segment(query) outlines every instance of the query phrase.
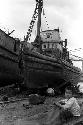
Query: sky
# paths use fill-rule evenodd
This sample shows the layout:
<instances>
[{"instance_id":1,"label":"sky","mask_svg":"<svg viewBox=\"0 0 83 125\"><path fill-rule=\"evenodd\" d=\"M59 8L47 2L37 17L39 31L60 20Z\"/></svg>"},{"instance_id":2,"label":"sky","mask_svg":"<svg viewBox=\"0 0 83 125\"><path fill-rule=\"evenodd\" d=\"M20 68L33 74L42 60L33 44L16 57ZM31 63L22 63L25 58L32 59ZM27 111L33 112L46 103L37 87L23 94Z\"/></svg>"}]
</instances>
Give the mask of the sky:
<instances>
[{"instance_id":1,"label":"sky","mask_svg":"<svg viewBox=\"0 0 83 125\"><path fill-rule=\"evenodd\" d=\"M62 39L64 40L66 37L68 40L68 49L71 50L75 50L70 52L73 54L83 58L83 32L82 33L83 27L83 0L42 0L44 1L43 6L46 18L43 15L42 18L42 29L45 30L47 29L46 20L50 29L54 29L59 27ZM25 35L27 34L28 28L33 15L36 3L36 1L34 0L0 0L0 28L6 32L7 34L8 30L10 33L12 30L16 30L11 34L11 36L20 38L22 41ZM32 41L35 37L36 33L36 23L35 25L32 33L31 39ZM82 62L76 62L75 60L74 65L79 67L80 69L82 66ZM82 48L80 51L74 49Z\"/></svg>"}]
</instances>

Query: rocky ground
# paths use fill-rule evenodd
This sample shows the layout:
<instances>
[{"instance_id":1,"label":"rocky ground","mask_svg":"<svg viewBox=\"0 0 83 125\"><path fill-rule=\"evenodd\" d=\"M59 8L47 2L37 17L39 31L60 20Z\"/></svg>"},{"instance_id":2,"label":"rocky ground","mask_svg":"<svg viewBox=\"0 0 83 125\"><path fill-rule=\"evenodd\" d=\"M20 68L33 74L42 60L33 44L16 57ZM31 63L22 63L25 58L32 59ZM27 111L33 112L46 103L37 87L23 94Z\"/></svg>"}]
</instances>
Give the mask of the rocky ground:
<instances>
[{"instance_id":1,"label":"rocky ground","mask_svg":"<svg viewBox=\"0 0 83 125\"><path fill-rule=\"evenodd\" d=\"M0 111L0 125L30 125L28 124L32 125L39 124L43 121L43 122L45 121L47 116L47 112L52 111L50 110L54 107L53 106L52 104L55 99L51 98L53 99L48 99L50 98L46 99L45 103L44 104L34 105L28 107L27 105L26 107L22 105L25 105L23 104L28 105L29 103L28 99L24 99L15 101L12 101L12 99L10 99L10 102L2 103L1 102ZM50 101L50 105L49 103ZM13 99L14 100L14 97Z\"/></svg>"},{"instance_id":2,"label":"rocky ground","mask_svg":"<svg viewBox=\"0 0 83 125\"><path fill-rule=\"evenodd\" d=\"M10 97L9 101L5 102L6 103L1 102L0 111L0 125L55 125L55 118L58 114L59 113L59 109L55 106L54 107L53 103L60 100L62 98L58 97L60 98L50 97L46 98L45 102L43 103L45 104L33 105L29 105L29 101L28 98L22 99L22 98L20 99L19 97L19 99L15 97L11 98ZM81 105L82 106L83 99L79 98L79 102ZM82 108L83 110L83 107Z\"/></svg>"},{"instance_id":3,"label":"rocky ground","mask_svg":"<svg viewBox=\"0 0 83 125\"><path fill-rule=\"evenodd\" d=\"M0 90L0 96L1 94L0 99L0 125L56 125L57 122L58 124L58 120L56 118L58 115L60 110L57 106L53 105L53 103L58 101L64 97L46 97L44 103L41 104L41 103L37 105L32 105L28 102L30 101L26 93L26 92L21 93L23 94L16 94L16 96L13 92L14 96L13 97L8 88L6 89L8 90L6 90L2 88L1 92ZM83 114L83 98L78 98L78 101L81 107L81 114ZM64 125L83 125L83 122L82 122L79 124L77 124L76 119L74 121L70 121L70 123ZM8 101L5 101L2 99L4 95L3 93L10 95L8 97ZM77 119L78 122L83 121L83 117L81 116L79 120Z\"/></svg>"}]
</instances>

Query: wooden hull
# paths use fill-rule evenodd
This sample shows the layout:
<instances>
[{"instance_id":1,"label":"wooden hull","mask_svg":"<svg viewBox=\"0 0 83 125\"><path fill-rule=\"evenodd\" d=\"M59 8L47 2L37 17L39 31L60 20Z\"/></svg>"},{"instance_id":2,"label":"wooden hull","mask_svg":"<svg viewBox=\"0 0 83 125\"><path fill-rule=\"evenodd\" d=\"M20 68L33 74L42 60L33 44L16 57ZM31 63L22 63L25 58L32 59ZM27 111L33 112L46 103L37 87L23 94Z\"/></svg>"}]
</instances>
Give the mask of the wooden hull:
<instances>
[{"instance_id":1,"label":"wooden hull","mask_svg":"<svg viewBox=\"0 0 83 125\"><path fill-rule=\"evenodd\" d=\"M35 52L30 52L32 51L25 50L23 55L24 65L24 69L25 83L28 88L40 88L46 86L44 87L48 86L46 87L52 87L59 88L66 84L67 82L71 82L76 85L78 83L81 73L79 69L73 66L67 62L63 60L58 60L54 58L43 55Z\"/></svg>"},{"instance_id":2,"label":"wooden hull","mask_svg":"<svg viewBox=\"0 0 83 125\"><path fill-rule=\"evenodd\" d=\"M7 49L5 49L5 48L0 46L0 86L3 86L11 84L18 82L22 82L23 81L23 77L21 73L20 74L20 70L18 66L18 54L12 52Z\"/></svg>"}]
</instances>

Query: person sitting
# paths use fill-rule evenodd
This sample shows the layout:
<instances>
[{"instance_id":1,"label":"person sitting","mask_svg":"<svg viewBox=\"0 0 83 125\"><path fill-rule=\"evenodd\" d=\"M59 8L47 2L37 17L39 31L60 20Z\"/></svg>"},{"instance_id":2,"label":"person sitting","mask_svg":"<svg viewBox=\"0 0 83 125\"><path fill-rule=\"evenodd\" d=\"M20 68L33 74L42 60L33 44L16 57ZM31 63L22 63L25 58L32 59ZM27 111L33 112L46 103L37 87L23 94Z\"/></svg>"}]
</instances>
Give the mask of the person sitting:
<instances>
[{"instance_id":1,"label":"person sitting","mask_svg":"<svg viewBox=\"0 0 83 125\"><path fill-rule=\"evenodd\" d=\"M65 98L67 99L57 102L56 105L58 106L62 109L59 115L60 120L61 124L62 125L62 123L69 121L71 118L75 117L79 117L80 115L80 107L76 98L74 97L73 96L72 90L71 87L67 87L65 90Z\"/></svg>"}]
</instances>

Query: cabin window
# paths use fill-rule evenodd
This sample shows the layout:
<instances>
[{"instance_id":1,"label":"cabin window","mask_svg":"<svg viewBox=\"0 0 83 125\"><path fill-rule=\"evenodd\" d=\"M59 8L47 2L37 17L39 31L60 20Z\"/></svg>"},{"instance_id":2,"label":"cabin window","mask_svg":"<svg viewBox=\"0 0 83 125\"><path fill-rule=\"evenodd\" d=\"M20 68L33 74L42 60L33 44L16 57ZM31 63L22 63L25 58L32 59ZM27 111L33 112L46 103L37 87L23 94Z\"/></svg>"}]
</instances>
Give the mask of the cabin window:
<instances>
[{"instance_id":1,"label":"cabin window","mask_svg":"<svg viewBox=\"0 0 83 125\"><path fill-rule=\"evenodd\" d=\"M47 44L42 44L42 49L47 49L48 48L48 44L46 43Z\"/></svg>"},{"instance_id":2,"label":"cabin window","mask_svg":"<svg viewBox=\"0 0 83 125\"><path fill-rule=\"evenodd\" d=\"M47 38L50 38L52 34L50 33L46 33Z\"/></svg>"},{"instance_id":3,"label":"cabin window","mask_svg":"<svg viewBox=\"0 0 83 125\"><path fill-rule=\"evenodd\" d=\"M46 48L46 45L43 45L44 48Z\"/></svg>"},{"instance_id":4,"label":"cabin window","mask_svg":"<svg viewBox=\"0 0 83 125\"><path fill-rule=\"evenodd\" d=\"M47 38L50 38L50 35L48 33Z\"/></svg>"},{"instance_id":5,"label":"cabin window","mask_svg":"<svg viewBox=\"0 0 83 125\"><path fill-rule=\"evenodd\" d=\"M53 46L54 50L55 49L57 45L54 43Z\"/></svg>"},{"instance_id":6,"label":"cabin window","mask_svg":"<svg viewBox=\"0 0 83 125\"><path fill-rule=\"evenodd\" d=\"M57 49L59 49L62 53L62 48L61 44L57 44Z\"/></svg>"},{"instance_id":7,"label":"cabin window","mask_svg":"<svg viewBox=\"0 0 83 125\"><path fill-rule=\"evenodd\" d=\"M49 48L52 48L52 43L49 43Z\"/></svg>"},{"instance_id":8,"label":"cabin window","mask_svg":"<svg viewBox=\"0 0 83 125\"><path fill-rule=\"evenodd\" d=\"M47 49L48 48L48 44L43 44L42 47L42 49Z\"/></svg>"}]
</instances>

